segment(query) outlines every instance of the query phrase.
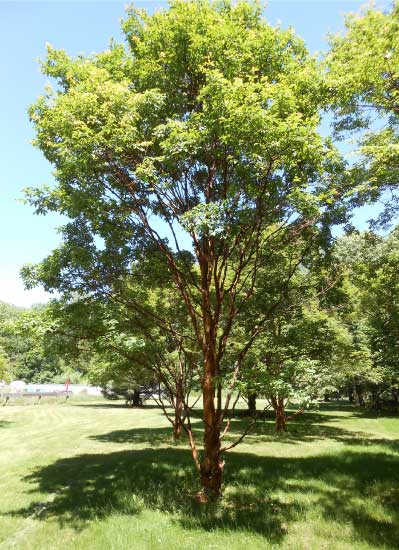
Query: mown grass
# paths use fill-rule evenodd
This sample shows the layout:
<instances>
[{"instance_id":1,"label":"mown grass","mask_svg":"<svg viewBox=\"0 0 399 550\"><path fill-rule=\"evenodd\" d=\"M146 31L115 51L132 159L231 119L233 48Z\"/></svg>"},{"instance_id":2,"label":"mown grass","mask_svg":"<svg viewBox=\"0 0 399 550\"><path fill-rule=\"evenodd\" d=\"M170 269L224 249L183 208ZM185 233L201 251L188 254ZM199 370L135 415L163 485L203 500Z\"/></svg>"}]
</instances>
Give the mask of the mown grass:
<instances>
[{"instance_id":1,"label":"mown grass","mask_svg":"<svg viewBox=\"0 0 399 550\"><path fill-rule=\"evenodd\" d=\"M323 406L320 411L305 414L290 425L288 434L276 437L270 417L260 422L255 432L226 457L224 498L219 505L200 506L193 497L198 488L196 475L186 443L172 445L169 425L157 408L151 406L138 410L125 409L120 403L82 400L65 404L46 402L36 405L14 405L0 409L0 548L47 549L194 549L199 548L258 549L279 548L302 549L399 549L399 418L378 416L358 411L349 406L331 404ZM236 437L246 420L239 416L233 423L230 438Z\"/></svg>"}]
</instances>

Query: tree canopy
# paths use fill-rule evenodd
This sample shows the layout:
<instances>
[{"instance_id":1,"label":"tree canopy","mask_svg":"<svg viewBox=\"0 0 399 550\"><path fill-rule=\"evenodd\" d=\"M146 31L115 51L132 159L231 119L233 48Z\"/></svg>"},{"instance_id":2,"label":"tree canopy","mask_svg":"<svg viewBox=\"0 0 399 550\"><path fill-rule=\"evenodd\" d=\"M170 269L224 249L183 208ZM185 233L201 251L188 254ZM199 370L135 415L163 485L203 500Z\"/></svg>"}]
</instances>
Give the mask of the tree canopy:
<instances>
[{"instance_id":1,"label":"tree canopy","mask_svg":"<svg viewBox=\"0 0 399 550\"><path fill-rule=\"evenodd\" d=\"M66 300L74 294L114 300L120 295L122 281L141 276L132 267L155 248L159 264L159 274L166 272L186 309L198 352L202 355L201 382L204 411L204 457L198 465L204 492L217 495L220 491L223 467L220 439L225 412L229 407L234 384L246 353L264 328L268 315L254 319L246 338L227 362L223 361L233 329L255 297L261 247L328 240L330 223L344 220L344 165L336 148L319 134L320 110L323 99L322 77L319 65L292 31L271 27L262 17L258 4L173 1L168 9L149 14L132 8L122 25L128 46L112 44L107 51L88 57L73 58L50 47L41 70L58 82L29 111L36 130L36 144L54 166L57 184L53 189L27 190L28 199L38 212L59 211L71 219L63 229L63 244L38 266L24 268L27 285L42 283L47 290L60 290ZM281 294L307 248L306 244L279 281ZM133 297L129 304L146 317L153 314ZM166 334L174 331L170 318L158 319ZM222 404L223 385L227 395Z\"/></svg>"},{"instance_id":2,"label":"tree canopy","mask_svg":"<svg viewBox=\"0 0 399 550\"><path fill-rule=\"evenodd\" d=\"M396 24L383 12L367 12L362 19L348 19L348 35L334 39L327 65L309 54L303 41L292 31L272 26L264 19L258 3L173 0L168 7L151 14L130 7L122 26L126 41L95 55L71 57L64 51L48 47L47 58L41 62L42 72L54 80L28 112L36 132L35 144L54 167L55 186L26 190L27 199L40 214L56 211L68 217L61 230L62 244L39 264L24 266L23 277L28 288L38 284L61 295L54 305L69 337L91 340L91 349L119 365L114 372L157 377L169 391L169 400L186 431L202 485L201 499L220 496L224 463L222 455L239 443L246 432L224 447L221 442L230 425L229 416L248 378L261 371L264 393L283 399L309 385L311 377L326 381L333 364L341 361L340 348L350 349L346 363L351 370L357 357L366 357L373 338L362 326L378 328L370 316L352 325L352 311L361 316L361 286L350 286L349 277L359 269L348 265L344 242L333 251L332 226L347 223L350 207L375 198L394 181L386 179L390 147L384 149L385 172L377 177L373 165L383 166L372 143L383 139L381 132L370 134L362 141L363 161L349 168L331 139L322 135L319 123L327 105L337 108L337 130L364 127L370 124L359 100L395 117L395 88L389 88L396 73L383 72L384 85L378 79L385 61L368 71L358 52L364 32L371 41L373 28L387 18L387 37L373 41L374 52L395 47ZM193 384L201 390L203 451L201 455L190 424L190 394ZM389 270L395 270L396 257L385 255L373 301L388 303ZM355 251L364 263L364 248L360 244ZM395 136L395 121L391 117L389 131ZM348 78L344 74L350 61L353 70Z\"/></svg>"},{"instance_id":3,"label":"tree canopy","mask_svg":"<svg viewBox=\"0 0 399 550\"><path fill-rule=\"evenodd\" d=\"M346 34L331 37L331 50L327 56L328 74L328 82L332 104L335 109L336 119L336 129L341 136L345 136L346 132L354 132L358 142L359 159L354 170L358 184L356 188L356 205L383 197L386 206L379 222L386 223L398 214L398 166L399 136L398 132L399 94L399 4L396 0L389 11L368 7L358 14L350 14L346 16Z\"/></svg>"}]
</instances>

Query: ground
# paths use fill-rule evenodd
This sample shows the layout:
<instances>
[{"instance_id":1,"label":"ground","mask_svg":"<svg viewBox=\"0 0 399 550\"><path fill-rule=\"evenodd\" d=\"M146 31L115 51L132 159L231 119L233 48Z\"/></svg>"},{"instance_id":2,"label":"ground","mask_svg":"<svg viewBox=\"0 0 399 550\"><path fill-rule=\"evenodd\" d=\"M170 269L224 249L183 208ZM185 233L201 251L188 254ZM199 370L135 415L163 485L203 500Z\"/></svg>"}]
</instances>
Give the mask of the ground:
<instances>
[{"instance_id":1,"label":"ground","mask_svg":"<svg viewBox=\"0 0 399 550\"><path fill-rule=\"evenodd\" d=\"M347 405L331 403L301 417L291 424L287 435L275 436L271 419L261 422L256 432L226 456L224 499L219 507L199 505L193 497L198 488L190 454L185 442L175 447L171 441L170 426L156 407L149 405L143 409L127 409L117 402L76 400L66 404L44 401L40 404L13 405L0 408L0 549L93 549L97 550L154 549L258 549L278 548L291 549L399 549L399 418L363 413ZM233 424L233 436L237 434L244 419L237 419Z\"/></svg>"}]
</instances>

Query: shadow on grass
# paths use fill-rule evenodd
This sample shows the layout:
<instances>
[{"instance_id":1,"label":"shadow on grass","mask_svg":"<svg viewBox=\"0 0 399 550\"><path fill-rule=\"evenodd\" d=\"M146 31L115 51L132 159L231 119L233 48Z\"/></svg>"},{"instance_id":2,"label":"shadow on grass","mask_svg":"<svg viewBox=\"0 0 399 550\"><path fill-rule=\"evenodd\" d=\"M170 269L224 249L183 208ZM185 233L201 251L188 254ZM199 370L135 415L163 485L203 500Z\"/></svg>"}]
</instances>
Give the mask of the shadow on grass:
<instances>
[{"instance_id":1,"label":"shadow on grass","mask_svg":"<svg viewBox=\"0 0 399 550\"><path fill-rule=\"evenodd\" d=\"M251 430L244 440L249 443L253 442L260 444L277 442L282 444L299 445L305 442L311 443L327 439L341 442L345 444L368 447L375 445L381 445L393 451L399 451L399 440L379 439L368 433L346 430L333 424L337 420L342 420L342 416L327 415L316 412L307 412L289 421L287 431L277 436L275 432L274 414L267 410L268 414L263 416ZM146 444L156 447L170 444L172 432L170 426L160 428L135 428L124 430L116 430L108 433L91 436L90 439L101 442L140 444ZM231 443L243 433L252 420L238 413L233 419L228 433L225 438L225 442ZM195 417L192 421L193 431L197 441L201 441L202 437L200 430L202 426L201 418ZM183 436L180 445L186 446L185 436Z\"/></svg>"},{"instance_id":2,"label":"shadow on grass","mask_svg":"<svg viewBox=\"0 0 399 550\"><path fill-rule=\"evenodd\" d=\"M11 427L10 426L14 423L10 421L0 420L0 429L5 428Z\"/></svg>"},{"instance_id":3,"label":"shadow on grass","mask_svg":"<svg viewBox=\"0 0 399 550\"><path fill-rule=\"evenodd\" d=\"M274 418L263 419L256 424L249 433L245 440L249 442L253 441L259 444L276 442L294 445L299 445L305 442L315 442L318 440L330 439L347 443L365 442L366 438L372 438L372 434L347 430L334 425L335 416L327 416L315 413L307 413L290 420L287 424L287 431L276 435ZM249 421L238 418L235 418L232 422L226 440L232 441L238 437L245 429Z\"/></svg>"},{"instance_id":4,"label":"shadow on grass","mask_svg":"<svg viewBox=\"0 0 399 550\"><path fill-rule=\"evenodd\" d=\"M94 441L116 443L123 444L127 443L136 444L149 444L153 447L158 447L162 445L168 445L172 443L172 431L170 426L160 428L137 428L125 430L116 430L108 433L91 436L88 438ZM187 441L183 434L180 442L173 446L180 445L186 448L187 444Z\"/></svg>"},{"instance_id":5,"label":"shadow on grass","mask_svg":"<svg viewBox=\"0 0 399 550\"><path fill-rule=\"evenodd\" d=\"M376 410L369 407L360 407L356 405L345 400L340 400L338 401L323 402L318 405L318 411L330 412L335 411L350 412L352 417L371 418L392 418L399 417L399 411L394 410L384 409Z\"/></svg>"},{"instance_id":6,"label":"shadow on grass","mask_svg":"<svg viewBox=\"0 0 399 550\"><path fill-rule=\"evenodd\" d=\"M260 422L246 436L245 441L249 442L264 443L271 442L285 443L295 445L308 441L310 442L327 438L352 443L370 441L363 438L369 434L359 435L355 432L347 431L340 428L321 424L302 423L291 422L288 431L280 435L276 435L273 422ZM127 443L136 444L148 444L154 447L171 444L172 432L170 426L159 428L134 428L122 430L117 430L107 433L90 436L89 439L96 441L123 444ZM236 419L232 421L230 429L223 441L231 443L243 433L248 424L248 420ZM201 429L202 421L194 421L192 425L194 435L197 441L201 441L202 434ZM187 442L184 433L178 445L186 446Z\"/></svg>"},{"instance_id":7,"label":"shadow on grass","mask_svg":"<svg viewBox=\"0 0 399 550\"><path fill-rule=\"evenodd\" d=\"M80 407L100 409L128 409L134 411L142 411L148 409L159 409L160 413L162 409L155 404L146 404L142 406L138 407L129 407L124 401L116 400L114 401L110 401L106 403L96 403L74 402L73 404Z\"/></svg>"},{"instance_id":8,"label":"shadow on grass","mask_svg":"<svg viewBox=\"0 0 399 550\"><path fill-rule=\"evenodd\" d=\"M314 511L327 521L337 521L352 525L358 539L367 542L374 548L383 547L398 548L399 514L397 504L399 497L399 458L382 450L377 453L366 449L361 451L356 447L335 454L294 458L288 457L260 456L248 453L234 452L228 455L225 476L227 490L219 507L201 506L192 497L198 488L196 473L193 469L191 455L187 449L172 447L122 451L105 454L85 454L59 460L47 466L39 468L24 479L32 484L32 492L40 491L46 500L52 495L37 519L43 520L50 516L55 517L60 523L80 529L90 520L116 514L137 515L145 508L156 509L175 514L176 521L186 529L205 529L244 530L260 534L274 544L282 541L290 524L304 518ZM102 442L150 442L154 446L170 434L170 429L161 428L152 430L121 430L95 437ZM13 515L27 517L35 513L39 503L34 503L31 507L14 511ZM389 447L394 442L380 439L364 441Z\"/></svg>"},{"instance_id":9,"label":"shadow on grass","mask_svg":"<svg viewBox=\"0 0 399 550\"><path fill-rule=\"evenodd\" d=\"M296 445L306 442L328 439L341 442L346 445L362 447L382 446L384 449L399 453L399 440L376 438L370 434L353 432L336 427L321 424L299 423L291 423L289 431L277 436L274 430L274 424L262 423L246 437L245 442L261 444L277 442L283 444ZM155 448L172 443L171 427L167 427L150 429L142 428L136 428L125 430L118 430L88 437L95 441L123 444L148 444ZM234 421L230 431L225 438L224 442L233 442L242 432L245 427L245 421ZM200 442L202 434L200 430L201 422L192 423L195 439ZM187 439L183 436L180 442L174 446L186 448L187 444Z\"/></svg>"}]
</instances>

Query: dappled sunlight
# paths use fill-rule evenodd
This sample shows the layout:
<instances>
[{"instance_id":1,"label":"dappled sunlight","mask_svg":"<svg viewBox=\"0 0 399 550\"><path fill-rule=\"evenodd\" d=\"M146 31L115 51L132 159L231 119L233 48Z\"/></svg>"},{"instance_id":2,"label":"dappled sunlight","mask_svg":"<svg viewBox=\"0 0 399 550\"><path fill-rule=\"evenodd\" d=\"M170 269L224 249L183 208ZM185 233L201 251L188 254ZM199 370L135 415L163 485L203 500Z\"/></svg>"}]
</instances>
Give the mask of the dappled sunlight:
<instances>
[{"instance_id":1,"label":"dappled sunlight","mask_svg":"<svg viewBox=\"0 0 399 550\"><path fill-rule=\"evenodd\" d=\"M398 480L399 452L398 441L369 437L330 425L328 417L324 417L325 424L320 424L320 416L310 414L289 427L300 431L277 436L272 433L273 424L265 423L253 439L248 440L256 453L235 450L226 457L224 497L219 504L201 505L193 498L198 488L196 474L185 440L178 448L171 443L169 427L116 430L88 437L102 444L101 453L86 453L59 459L50 464L39 467L25 477L32 493L39 491L46 503L37 519L43 522L51 518L63 526L67 525L79 531L92 521L116 515L139 516L147 509L169 514L182 529L225 530L257 533L270 543L281 543L296 523L313 514L327 521L349 524L357 538L366 542L374 548L395 547L399 525L397 506L399 495ZM307 456L272 456L266 443L272 442L283 447L287 443L292 444L294 438L300 443L324 440L344 442L341 451L324 453ZM39 505L35 502L29 506L15 509L9 514L14 517L31 517ZM112 443L131 445L134 447L112 453ZM240 419L233 423L233 432L239 428ZM134 445L148 443L149 447L137 449Z\"/></svg>"}]
</instances>

